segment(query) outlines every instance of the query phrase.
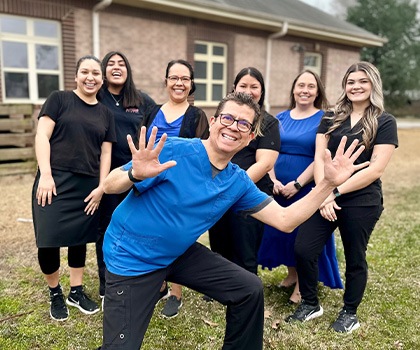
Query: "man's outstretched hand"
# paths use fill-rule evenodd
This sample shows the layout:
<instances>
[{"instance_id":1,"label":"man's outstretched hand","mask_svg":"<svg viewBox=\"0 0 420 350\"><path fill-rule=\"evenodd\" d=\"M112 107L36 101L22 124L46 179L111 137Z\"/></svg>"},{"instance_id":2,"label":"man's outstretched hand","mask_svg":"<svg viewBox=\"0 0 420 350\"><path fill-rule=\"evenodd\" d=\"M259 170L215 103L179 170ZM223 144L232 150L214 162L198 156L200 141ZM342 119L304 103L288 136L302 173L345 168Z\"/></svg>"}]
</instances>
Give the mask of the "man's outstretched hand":
<instances>
[{"instance_id":1,"label":"man's outstretched hand","mask_svg":"<svg viewBox=\"0 0 420 350\"><path fill-rule=\"evenodd\" d=\"M142 180L148 178L154 177L166 170L176 165L176 162L172 160L161 164L158 158L167 138L167 134L163 134L156 146L154 146L158 129L157 127L153 127L149 141L146 146L146 127L143 126L140 132L139 149L136 149L131 136L127 135L128 144L132 154L132 175L137 179Z\"/></svg>"},{"instance_id":2,"label":"man's outstretched hand","mask_svg":"<svg viewBox=\"0 0 420 350\"><path fill-rule=\"evenodd\" d=\"M327 148L326 150L324 166L324 179L332 185L336 187L343 183L356 171L369 165L369 161L356 165L353 164L366 147L362 146L356 149L359 140L354 140L349 147L345 151L345 145L347 140L347 136L343 136L335 155L334 159L331 158L331 153Z\"/></svg>"}]
</instances>

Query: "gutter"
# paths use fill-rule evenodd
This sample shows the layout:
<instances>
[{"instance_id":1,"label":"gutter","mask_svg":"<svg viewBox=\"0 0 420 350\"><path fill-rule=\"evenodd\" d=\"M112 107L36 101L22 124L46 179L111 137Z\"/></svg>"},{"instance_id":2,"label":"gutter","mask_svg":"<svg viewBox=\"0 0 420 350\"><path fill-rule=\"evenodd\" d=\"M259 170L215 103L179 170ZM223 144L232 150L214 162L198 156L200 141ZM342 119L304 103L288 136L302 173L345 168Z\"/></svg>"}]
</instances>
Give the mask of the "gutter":
<instances>
[{"instance_id":1,"label":"gutter","mask_svg":"<svg viewBox=\"0 0 420 350\"><path fill-rule=\"evenodd\" d=\"M273 40L283 37L288 33L289 23L286 21L283 23L281 31L271 34L267 38L267 46L266 61L266 65L265 94L265 108L268 113L270 112L270 93L269 95L270 89L271 80L272 48L272 44Z\"/></svg>"},{"instance_id":2,"label":"gutter","mask_svg":"<svg viewBox=\"0 0 420 350\"><path fill-rule=\"evenodd\" d=\"M99 37L100 31L99 16L99 12L110 6L113 0L102 0L93 7L92 12L92 27L93 49L93 55L99 58L100 50L100 41Z\"/></svg>"}]
</instances>

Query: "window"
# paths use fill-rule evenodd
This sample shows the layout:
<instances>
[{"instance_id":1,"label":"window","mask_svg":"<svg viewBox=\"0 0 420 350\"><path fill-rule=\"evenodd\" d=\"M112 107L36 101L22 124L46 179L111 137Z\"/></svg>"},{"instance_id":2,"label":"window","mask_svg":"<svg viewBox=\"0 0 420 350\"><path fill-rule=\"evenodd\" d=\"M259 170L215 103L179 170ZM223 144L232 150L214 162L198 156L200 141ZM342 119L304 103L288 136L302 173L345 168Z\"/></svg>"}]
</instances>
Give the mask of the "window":
<instances>
[{"instance_id":1,"label":"window","mask_svg":"<svg viewBox=\"0 0 420 350\"><path fill-rule=\"evenodd\" d=\"M304 57L304 65L303 70L308 69L316 73L320 76L321 76L322 61L322 57L321 54L317 53L309 52L305 52Z\"/></svg>"},{"instance_id":2,"label":"window","mask_svg":"<svg viewBox=\"0 0 420 350\"><path fill-rule=\"evenodd\" d=\"M194 94L195 100L201 106L215 106L226 95L227 55L227 47L223 44L196 41L195 46L194 56L195 80L196 90Z\"/></svg>"},{"instance_id":3,"label":"window","mask_svg":"<svg viewBox=\"0 0 420 350\"><path fill-rule=\"evenodd\" d=\"M62 89L62 78L61 30L59 22L38 19L0 15L0 22L1 68L2 80L3 102L10 103L42 103L49 94L54 90Z\"/></svg>"}]
</instances>

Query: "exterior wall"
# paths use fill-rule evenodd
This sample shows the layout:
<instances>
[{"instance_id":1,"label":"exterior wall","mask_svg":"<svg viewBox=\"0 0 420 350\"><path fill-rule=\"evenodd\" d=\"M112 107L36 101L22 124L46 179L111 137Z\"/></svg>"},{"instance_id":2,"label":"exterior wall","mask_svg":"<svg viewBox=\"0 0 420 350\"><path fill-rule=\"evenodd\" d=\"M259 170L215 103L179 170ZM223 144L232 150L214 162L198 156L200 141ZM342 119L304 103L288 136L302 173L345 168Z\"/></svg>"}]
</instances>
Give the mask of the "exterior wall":
<instances>
[{"instance_id":1,"label":"exterior wall","mask_svg":"<svg viewBox=\"0 0 420 350\"><path fill-rule=\"evenodd\" d=\"M349 66L356 62L360 61L360 51L356 50L351 50L348 48L339 48L333 47L328 50L328 58L326 63L325 61L326 73L326 78L324 81L327 96L331 105L334 105L337 100L342 89L341 86L342 79Z\"/></svg>"},{"instance_id":2,"label":"exterior wall","mask_svg":"<svg viewBox=\"0 0 420 350\"><path fill-rule=\"evenodd\" d=\"M101 37L101 43L100 47L101 55L101 59L108 51L120 51L126 54L133 71L133 78L137 87L150 95L158 103L164 103L167 99L167 95L164 88L164 80L166 67L168 62L173 59L187 59L187 28L185 24L179 23L169 20L163 14L161 20L151 19L140 11L134 11L135 18L132 11L123 12L115 14L105 12L100 15Z\"/></svg>"},{"instance_id":3,"label":"exterior wall","mask_svg":"<svg viewBox=\"0 0 420 350\"><path fill-rule=\"evenodd\" d=\"M74 9L74 28L75 50L75 61L73 64L73 77L75 74L75 66L76 62L80 57L93 54L93 38L92 15L92 11L89 9L78 9Z\"/></svg>"}]
</instances>

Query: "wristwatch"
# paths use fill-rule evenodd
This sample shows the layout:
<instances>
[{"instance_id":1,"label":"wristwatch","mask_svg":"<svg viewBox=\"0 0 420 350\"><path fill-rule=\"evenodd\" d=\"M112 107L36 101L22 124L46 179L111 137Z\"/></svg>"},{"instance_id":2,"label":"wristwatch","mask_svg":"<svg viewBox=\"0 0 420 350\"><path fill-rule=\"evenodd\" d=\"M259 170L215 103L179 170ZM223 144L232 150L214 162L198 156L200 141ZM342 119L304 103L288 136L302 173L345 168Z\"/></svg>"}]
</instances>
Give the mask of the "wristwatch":
<instances>
[{"instance_id":1,"label":"wristwatch","mask_svg":"<svg viewBox=\"0 0 420 350\"><path fill-rule=\"evenodd\" d=\"M298 191L302 188L302 185L296 180L295 179L294 186Z\"/></svg>"},{"instance_id":2,"label":"wristwatch","mask_svg":"<svg viewBox=\"0 0 420 350\"><path fill-rule=\"evenodd\" d=\"M143 180L137 179L135 178L132 173L133 168L131 167L128 171L128 176L131 182L136 183L140 182Z\"/></svg>"},{"instance_id":3,"label":"wristwatch","mask_svg":"<svg viewBox=\"0 0 420 350\"><path fill-rule=\"evenodd\" d=\"M334 194L336 198L341 196L341 194L338 189L339 188L334 188L333 193Z\"/></svg>"}]
</instances>

